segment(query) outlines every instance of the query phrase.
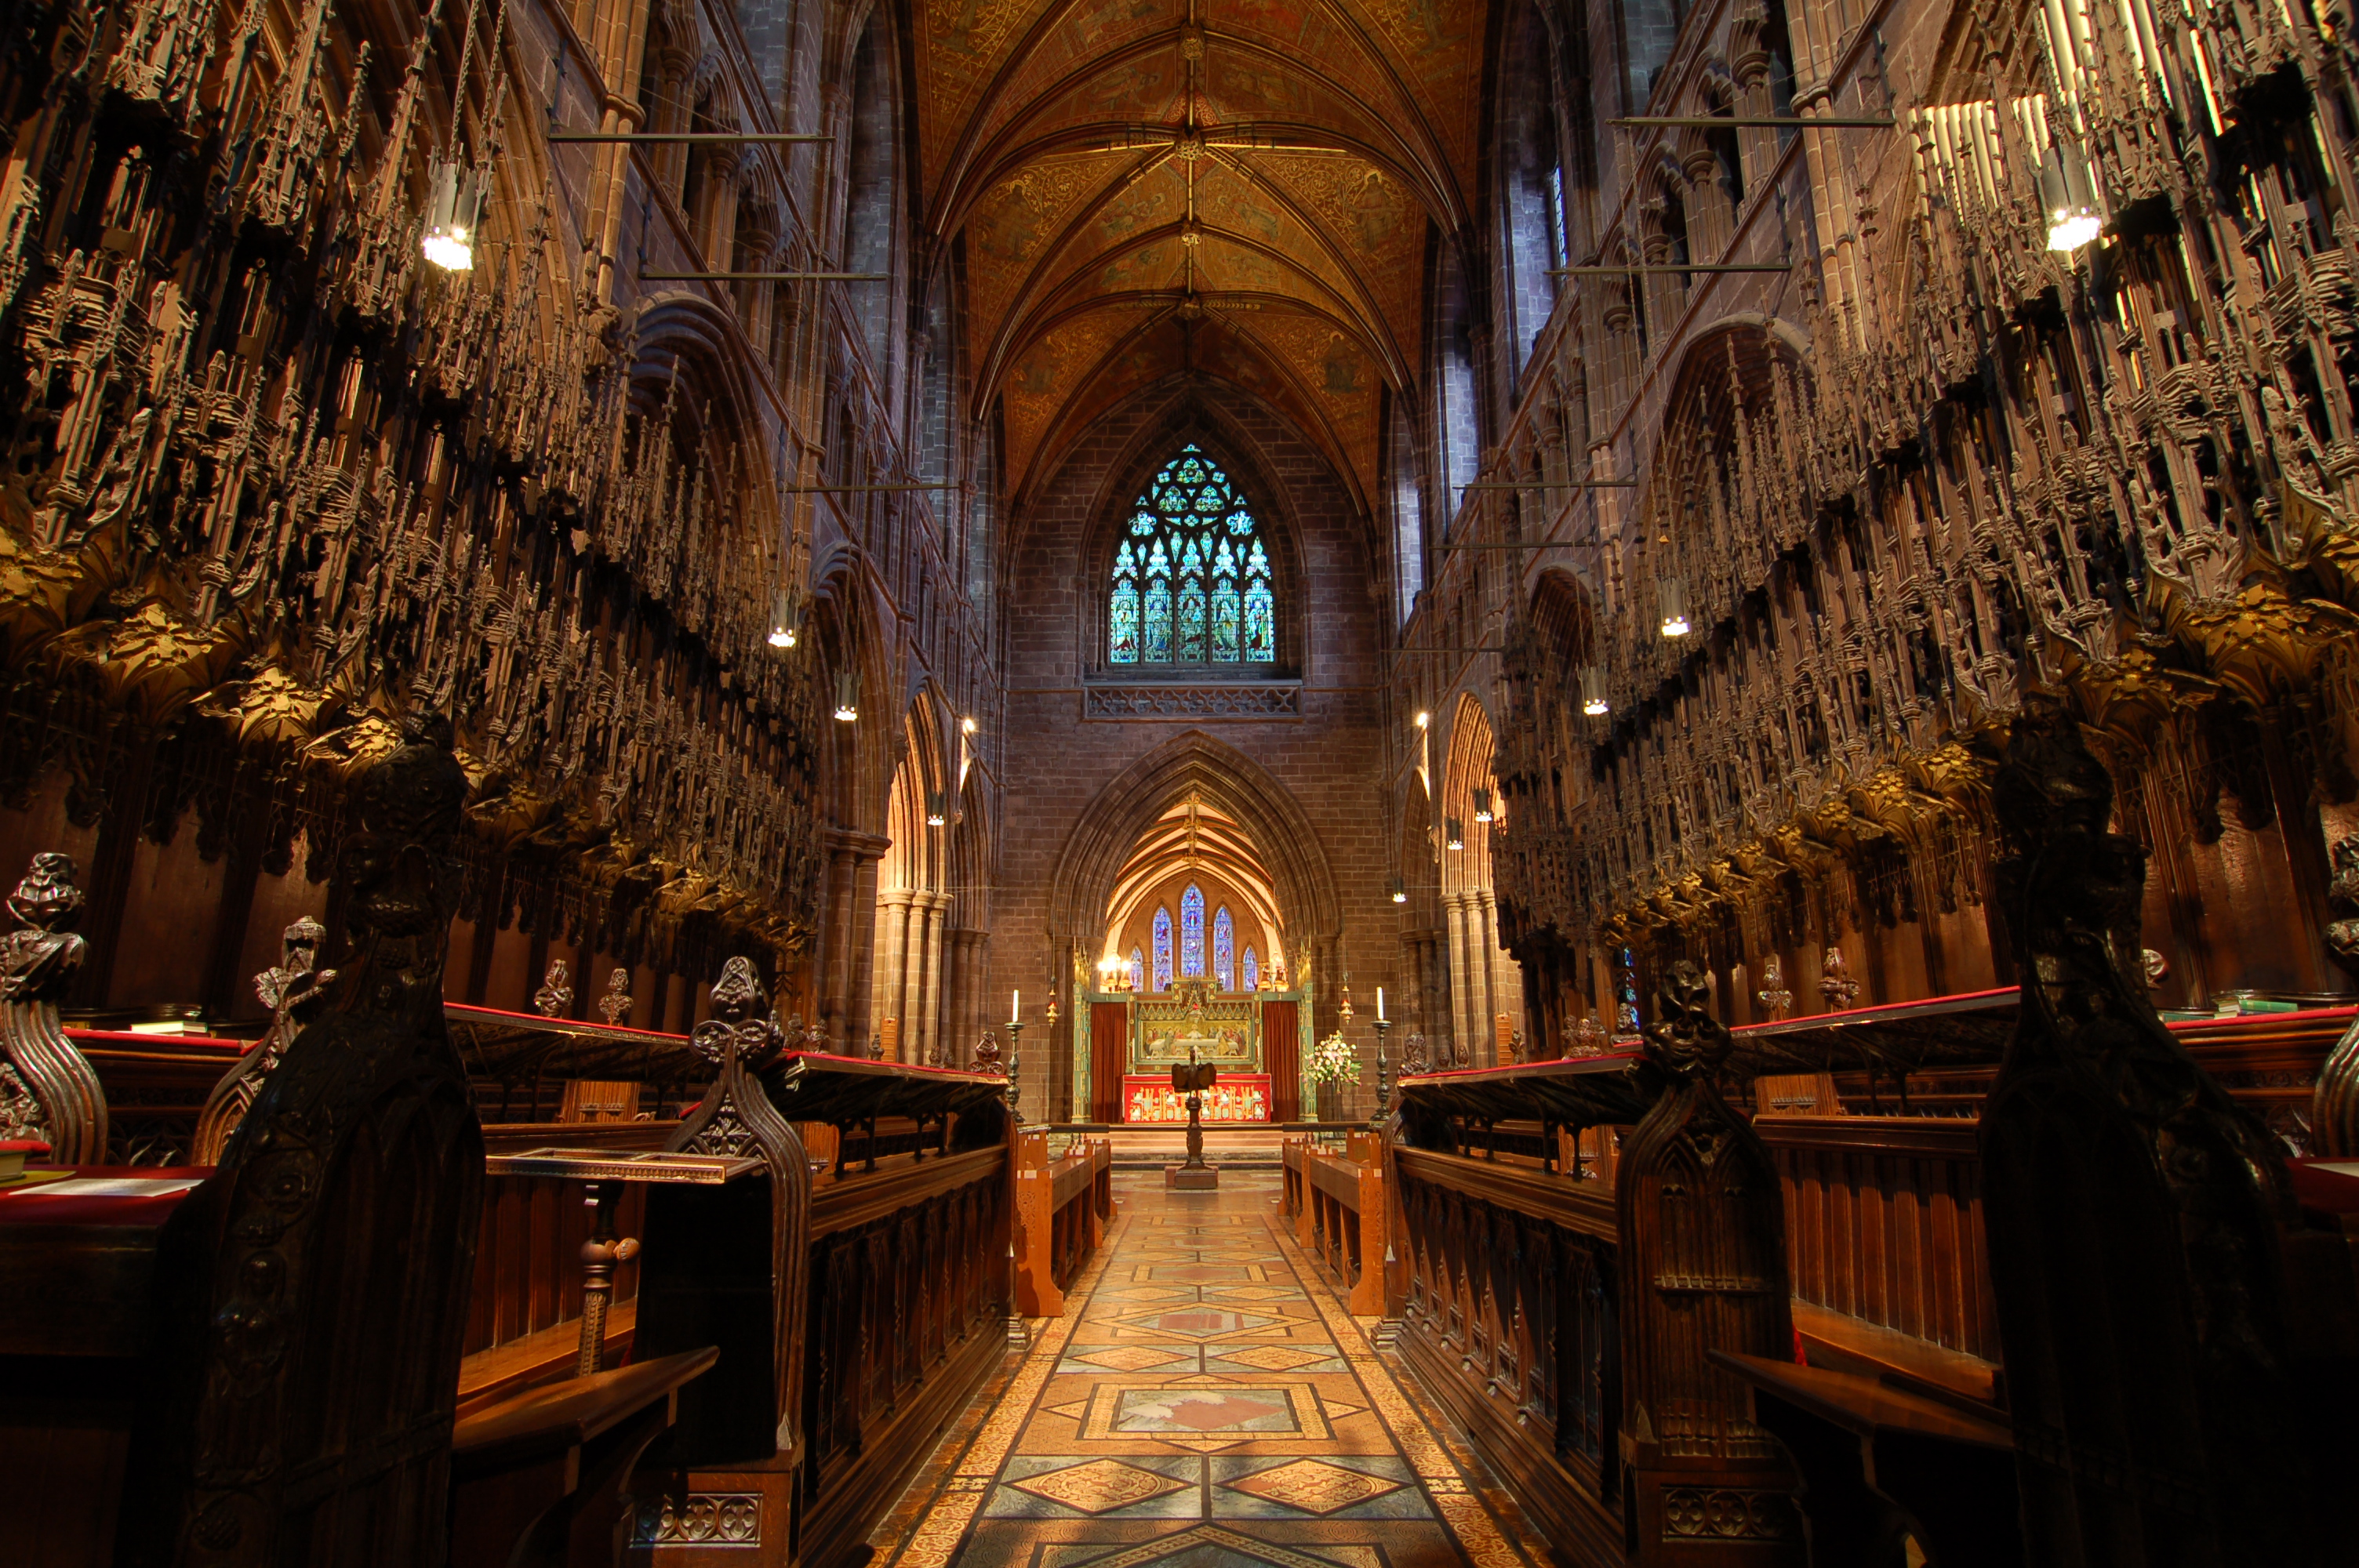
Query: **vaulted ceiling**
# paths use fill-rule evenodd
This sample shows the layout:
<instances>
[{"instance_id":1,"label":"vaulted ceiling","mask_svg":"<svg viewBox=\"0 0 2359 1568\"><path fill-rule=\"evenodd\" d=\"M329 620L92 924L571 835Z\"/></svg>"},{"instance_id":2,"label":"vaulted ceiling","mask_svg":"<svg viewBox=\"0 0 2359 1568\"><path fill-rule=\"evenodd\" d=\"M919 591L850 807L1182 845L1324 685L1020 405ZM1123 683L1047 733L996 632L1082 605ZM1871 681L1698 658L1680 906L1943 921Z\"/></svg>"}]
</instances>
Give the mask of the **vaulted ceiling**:
<instances>
[{"instance_id":1,"label":"vaulted ceiling","mask_svg":"<svg viewBox=\"0 0 2359 1568\"><path fill-rule=\"evenodd\" d=\"M1019 494L1038 480L1096 409L1173 374L1190 371L1262 396L1321 447L1364 499L1375 494L1383 387L1411 385L1419 362L1429 216L1448 234L1462 226L1474 182L1485 0L925 0L917 47L921 155L930 232L952 242L965 269L967 336L976 414L1003 398L1005 476Z\"/></svg>"}]
</instances>

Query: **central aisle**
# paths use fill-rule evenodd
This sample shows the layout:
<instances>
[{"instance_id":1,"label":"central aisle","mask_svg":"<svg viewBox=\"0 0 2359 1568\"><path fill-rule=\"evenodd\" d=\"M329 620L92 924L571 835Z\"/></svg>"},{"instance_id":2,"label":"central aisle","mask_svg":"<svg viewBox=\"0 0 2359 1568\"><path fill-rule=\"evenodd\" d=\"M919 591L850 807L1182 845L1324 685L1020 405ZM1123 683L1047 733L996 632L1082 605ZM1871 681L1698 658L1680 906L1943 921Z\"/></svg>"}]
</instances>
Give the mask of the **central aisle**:
<instances>
[{"instance_id":1,"label":"central aisle","mask_svg":"<svg viewBox=\"0 0 2359 1568\"><path fill-rule=\"evenodd\" d=\"M995 1390L997 1400L953 1432L876 1539L894 1568L1430 1568L1469 1563L1496 1568L1545 1563L1502 1495L1489 1492L1471 1457L1397 1381L1279 1219L1274 1176L1227 1172L1219 1195L1166 1194L1158 1175L1117 1180L1118 1227L1059 1319L1035 1321L1033 1350Z\"/></svg>"}]
</instances>

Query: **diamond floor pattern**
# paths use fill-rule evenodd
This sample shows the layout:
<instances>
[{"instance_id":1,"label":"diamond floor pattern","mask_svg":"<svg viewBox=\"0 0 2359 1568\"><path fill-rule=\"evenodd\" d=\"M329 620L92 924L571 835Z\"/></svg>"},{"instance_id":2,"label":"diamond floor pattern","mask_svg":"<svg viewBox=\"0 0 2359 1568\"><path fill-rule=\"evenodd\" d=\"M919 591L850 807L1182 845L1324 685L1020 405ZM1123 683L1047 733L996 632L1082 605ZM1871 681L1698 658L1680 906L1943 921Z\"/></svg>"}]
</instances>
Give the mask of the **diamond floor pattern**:
<instances>
[{"instance_id":1,"label":"diamond floor pattern","mask_svg":"<svg viewBox=\"0 0 2359 1568\"><path fill-rule=\"evenodd\" d=\"M1401 1385L1277 1216L1275 1176L1229 1172L1216 1195L1168 1194L1153 1177L1117 1176L1118 1217L1108 1243L1068 1296L1066 1317L1035 1322L1033 1347L996 1390L999 1405L962 1421L873 1541L887 1568L1530 1568L1547 1560L1459 1442Z\"/></svg>"}]
</instances>

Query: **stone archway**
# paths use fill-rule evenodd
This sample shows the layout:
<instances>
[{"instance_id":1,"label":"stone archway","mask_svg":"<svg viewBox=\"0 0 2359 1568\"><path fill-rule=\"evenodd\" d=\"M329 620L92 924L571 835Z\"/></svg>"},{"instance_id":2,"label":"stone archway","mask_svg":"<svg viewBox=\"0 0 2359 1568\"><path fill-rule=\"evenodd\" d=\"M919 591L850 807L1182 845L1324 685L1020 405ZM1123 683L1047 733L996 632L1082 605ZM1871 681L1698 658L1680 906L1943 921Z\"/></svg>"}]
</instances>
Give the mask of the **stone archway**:
<instances>
[{"instance_id":1,"label":"stone archway","mask_svg":"<svg viewBox=\"0 0 2359 1568\"><path fill-rule=\"evenodd\" d=\"M1257 762L1201 730L1189 730L1136 761L1104 786L1082 814L1059 857L1049 888L1047 930L1063 1007L1050 1070L1052 1100L1060 1116L1071 1114L1073 985L1085 979L1097 960L1117 881L1143 836L1191 792L1236 823L1259 849L1286 935L1288 961L1296 984L1308 984L1321 1015L1337 990L1343 914L1336 879L1316 829L1290 791Z\"/></svg>"}]
</instances>

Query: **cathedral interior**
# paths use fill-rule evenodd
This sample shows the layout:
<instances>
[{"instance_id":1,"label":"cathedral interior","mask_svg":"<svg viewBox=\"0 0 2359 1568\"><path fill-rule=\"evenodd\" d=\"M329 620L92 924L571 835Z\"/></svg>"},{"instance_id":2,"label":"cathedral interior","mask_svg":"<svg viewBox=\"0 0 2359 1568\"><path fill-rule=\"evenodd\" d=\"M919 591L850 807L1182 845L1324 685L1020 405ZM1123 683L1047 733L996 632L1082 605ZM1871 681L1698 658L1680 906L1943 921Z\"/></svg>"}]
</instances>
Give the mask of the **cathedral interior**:
<instances>
[{"instance_id":1,"label":"cathedral interior","mask_svg":"<svg viewBox=\"0 0 2359 1568\"><path fill-rule=\"evenodd\" d=\"M27 1568L2323 1568L2350 1562L2359 1390L2359 19L2328 0L0 0L0 1557Z\"/></svg>"}]
</instances>

